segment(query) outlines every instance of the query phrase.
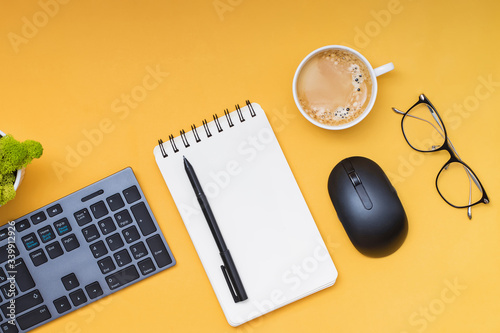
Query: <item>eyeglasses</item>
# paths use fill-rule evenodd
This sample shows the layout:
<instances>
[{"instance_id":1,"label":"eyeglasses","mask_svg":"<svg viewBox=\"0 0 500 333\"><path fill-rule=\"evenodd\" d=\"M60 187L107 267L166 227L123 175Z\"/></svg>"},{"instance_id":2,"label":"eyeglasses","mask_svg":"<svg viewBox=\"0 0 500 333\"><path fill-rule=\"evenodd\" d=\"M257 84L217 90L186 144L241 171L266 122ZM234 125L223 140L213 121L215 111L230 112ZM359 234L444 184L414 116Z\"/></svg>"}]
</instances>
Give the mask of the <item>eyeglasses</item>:
<instances>
[{"instance_id":1,"label":"eyeglasses","mask_svg":"<svg viewBox=\"0 0 500 333\"><path fill-rule=\"evenodd\" d=\"M434 152L445 150L450 154L450 158L444 165L439 172L436 178L436 188L441 197L451 206L457 208L468 208L467 213L470 220L472 218L471 207L480 203L489 203L489 199L483 186L476 175L468 165L463 162L449 138L441 118L435 108L425 95L421 94L418 101L405 113L395 108L391 108L397 113L403 115L401 123L402 131L405 139L412 149L421 152Z\"/></svg>"}]
</instances>

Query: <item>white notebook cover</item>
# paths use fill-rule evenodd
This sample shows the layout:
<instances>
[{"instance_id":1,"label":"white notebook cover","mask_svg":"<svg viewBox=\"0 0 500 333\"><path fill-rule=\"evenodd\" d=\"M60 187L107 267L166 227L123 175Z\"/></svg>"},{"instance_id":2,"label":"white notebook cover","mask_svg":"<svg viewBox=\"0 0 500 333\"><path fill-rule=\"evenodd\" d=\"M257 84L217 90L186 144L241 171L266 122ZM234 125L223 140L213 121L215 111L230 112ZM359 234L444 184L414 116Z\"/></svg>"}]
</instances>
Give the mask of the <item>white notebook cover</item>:
<instances>
[{"instance_id":1,"label":"white notebook cover","mask_svg":"<svg viewBox=\"0 0 500 333\"><path fill-rule=\"evenodd\" d=\"M236 111L230 113L231 128L227 116L221 116L218 121L223 131L219 132L215 120L206 124L212 136L208 137L203 125L196 128L201 142L196 142L193 131L186 132L185 137L190 147L186 147L180 136L173 139L179 152L175 152L169 139L163 143L164 152L169 156L164 157L158 145L154 150L156 161L177 207L229 324L234 327L334 284L338 274L336 269L266 116L259 104L251 103L256 115L252 117L248 105L242 108L243 123ZM235 303L231 295L220 267L222 263L216 244L196 198L184 168L183 155L192 164L207 197L227 246L230 251L248 296L246 301Z\"/></svg>"}]
</instances>

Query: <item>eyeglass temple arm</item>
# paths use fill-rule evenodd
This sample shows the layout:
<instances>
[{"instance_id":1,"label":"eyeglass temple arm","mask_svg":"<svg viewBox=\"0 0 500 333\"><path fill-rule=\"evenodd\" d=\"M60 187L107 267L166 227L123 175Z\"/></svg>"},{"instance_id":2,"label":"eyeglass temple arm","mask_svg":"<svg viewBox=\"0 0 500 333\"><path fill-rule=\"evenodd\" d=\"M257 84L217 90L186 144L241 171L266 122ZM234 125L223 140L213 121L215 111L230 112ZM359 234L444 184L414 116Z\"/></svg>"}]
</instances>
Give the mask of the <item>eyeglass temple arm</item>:
<instances>
[{"instance_id":1,"label":"eyeglass temple arm","mask_svg":"<svg viewBox=\"0 0 500 333\"><path fill-rule=\"evenodd\" d=\"M481 187L478 182L477 180L468 168L464 166L464 168L467 174L469 181L469 205L471 204L472 196L472 181L473 181L477 188L481 191ZM453 144L449 138L447 138L447 140L451 148L459 160L462 161L462 160L455 148ZM467 209L467 214L469 219L472 219L471 205Z\"/></svg>"},{"instance_id":2,"label":"eyeglass temple arm","mask_svg":"<svg viewBox=\"0 0 500 333\"><path fill-rule=\"evenodd\" d=\"M443 132L444 132L444 129L442 124L432 107L427 104L425 104L429 110L431 114ZM453 149L455 152L455 153L457 152Z\"/></svg>"},{"instance_id":3,"label":"eyeglass temple arm","mask_svg":"<svg viewBox=\"0 0 500 333\"><path fill-rule=\"evenodd\" d=\"M436 117L434 112L432 110L431 113L436 120L436 121L441 128L441 130L440 130L433 124L429 121L425 119L409 114L406 114L406 112L403 112L393 107L392 110L397 113L403 115L414 118L425 122L432 126L441 136L443 139L444 137L442 131L444 131L441 126L440 121ZM448 138L448 140L454 152L456 153L456 151L451 143ZM457 157L461 160L459 156L457 153Z\"/></svg>"},{"instance_id":4,"label":"eyeglass temple arm","mask_svg":"<svg viewBox=\"0 0 500 333\"><path fill-rule=\"evenodd\" d=\"M469 172L466 173L468 173L469 183L469 206L472 202L472 186L471 179L475 179L476 178L470 175L469 176ZM467 215L470 221L472 219L472 215L471 206L470 206L467 209Z\"/></svg>"}]
</instances>

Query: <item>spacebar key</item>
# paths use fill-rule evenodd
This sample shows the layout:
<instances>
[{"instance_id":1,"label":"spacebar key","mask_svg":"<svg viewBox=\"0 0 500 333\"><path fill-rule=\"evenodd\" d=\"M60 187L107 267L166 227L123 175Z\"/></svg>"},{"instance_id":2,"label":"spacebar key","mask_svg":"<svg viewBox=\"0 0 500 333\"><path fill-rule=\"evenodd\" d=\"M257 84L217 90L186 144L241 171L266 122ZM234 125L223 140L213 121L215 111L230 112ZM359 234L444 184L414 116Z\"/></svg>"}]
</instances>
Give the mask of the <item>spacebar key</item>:
<instances>
[{"instance_id":1,"label":"spacebar key","mask_svg":"<svg viewBox=\"0 0 500 333\"><path fill-rule=\"evenodd\" d=\"M42 306L22 315L17 318L17 321L22 330L26 330L42 322L51 318L51 315L47 307L48 306Z\"/></svg>"},{"instance_id":2,"label":"spacebar key","mask_svg":"<svg viewBox=\"0 0 500 333\"><path fill-rule=\"evenodd\" d=\"M106 277L106 281L110 289L113 290L118 288L130 282L139 278L139 274L137 270L134 265L131 265L122 270L119 271Z\"/></svg>"}]
</instances>

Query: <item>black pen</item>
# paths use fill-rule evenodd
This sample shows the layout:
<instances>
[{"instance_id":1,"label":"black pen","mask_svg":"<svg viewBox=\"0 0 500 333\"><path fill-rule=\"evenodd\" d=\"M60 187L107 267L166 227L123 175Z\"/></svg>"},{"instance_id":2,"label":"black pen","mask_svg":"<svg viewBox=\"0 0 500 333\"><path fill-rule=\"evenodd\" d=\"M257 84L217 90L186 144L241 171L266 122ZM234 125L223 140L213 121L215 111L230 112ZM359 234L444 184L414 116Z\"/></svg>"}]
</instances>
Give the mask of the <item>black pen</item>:
<instances>
[{"instance_id":1,"label":"black pen","mask_svg":"<svg viewBox=\"0 0 500 333\"><path fill-rule=\"evenodd\" d=\"M232 297L236 303L248 299L247 295L235 265L218 226L207 199L205 195L194 170L192 166L184 156L184 166L187 174L208 224L217 246L224 265L221 266L222 271L230 290Z\"/></svg>"}]
</instances>

